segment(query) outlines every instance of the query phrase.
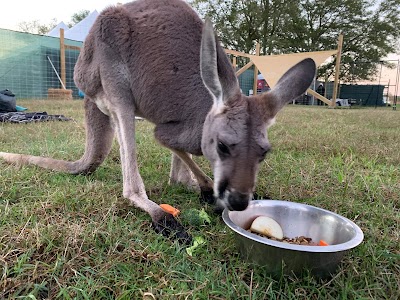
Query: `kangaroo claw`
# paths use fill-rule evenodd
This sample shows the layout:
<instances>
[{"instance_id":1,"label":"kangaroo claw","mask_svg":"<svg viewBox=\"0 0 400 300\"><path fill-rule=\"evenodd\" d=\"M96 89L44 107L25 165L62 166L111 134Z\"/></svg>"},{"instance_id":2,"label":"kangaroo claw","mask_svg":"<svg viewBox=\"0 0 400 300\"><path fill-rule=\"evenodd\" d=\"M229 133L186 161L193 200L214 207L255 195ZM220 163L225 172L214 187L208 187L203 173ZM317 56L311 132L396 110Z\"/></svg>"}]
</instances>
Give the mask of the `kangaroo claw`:
<instances>
[{"instance_id":1,"label":"kangaroo claw","mask_svg":"<svg viewBox=\"0 0 400 300\"><path fill-rule=\"evenodd\" d=\"M215 198L213 194L213 190L201 190L201 192L200 199L201 203L215 204Z\"/></svg>"},{"instance_id":2,"label":"kangaroo claw","mask_svg":"<svg viewBox=\"0 0 400 300\"><path fill-rule=\"evenodd\" d=\"M192 241L191 236L187 233L182 225L169 213L165 213L157 222L153 221L152 225L155 231L172 240L177 240L181 244L190 245Z\"/></svg>"}]
</instances>

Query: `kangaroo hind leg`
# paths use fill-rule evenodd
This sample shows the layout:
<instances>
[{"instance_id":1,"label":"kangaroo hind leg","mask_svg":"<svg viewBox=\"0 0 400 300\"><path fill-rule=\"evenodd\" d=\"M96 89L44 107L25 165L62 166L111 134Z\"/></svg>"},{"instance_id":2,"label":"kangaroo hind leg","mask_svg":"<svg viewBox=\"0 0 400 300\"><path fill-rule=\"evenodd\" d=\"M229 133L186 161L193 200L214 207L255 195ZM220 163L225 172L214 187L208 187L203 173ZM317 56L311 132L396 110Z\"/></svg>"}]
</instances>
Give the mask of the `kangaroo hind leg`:
<instances>
[{"instance_id":1,"label":"kangaroo hind leg","mask_svg":"<svg viewBox=\"0 0 400 300\"><path fill-rule=\"evenodd\" d=\"M111 148L114 134L109 117L103 114L89 98L85 97L85 105L86 133L86 143L84 155L77 161L68 161L55 159L46 157L9 153L0 152L0 157L9 162L24 165L30 164L51 170L60 171L72 174L87 174L93 172L104 160L108 154Z\"/></svg>"},{"instance_id":2,"label":"kangaroo hind leg","mask_svg":"<svg viewBox=\"0 0 400 300\"><path fill-rule=\"evenodd\" d=\"M114 136L114 130L109 116L105 115L97 106L94 102L85 96L85 110L86 132L86 137L85 152L81 159L73 163L70 169L70 173L77 174L88 174L92 172L105 160L111 149Z\"/></svg>"},{"instance_id":3,"label":"kangaroo hind leg","mask_svg":"<svg viewBox=\"0 0 400 300\"><path fill-rule=\"evenodd\" d=\"M198 183L193 173L183 161L174 153L172 153L171 164L169 183L170 184L182 184L190 189L197 191L201 191Z\"/></svg>"}]
</instances>

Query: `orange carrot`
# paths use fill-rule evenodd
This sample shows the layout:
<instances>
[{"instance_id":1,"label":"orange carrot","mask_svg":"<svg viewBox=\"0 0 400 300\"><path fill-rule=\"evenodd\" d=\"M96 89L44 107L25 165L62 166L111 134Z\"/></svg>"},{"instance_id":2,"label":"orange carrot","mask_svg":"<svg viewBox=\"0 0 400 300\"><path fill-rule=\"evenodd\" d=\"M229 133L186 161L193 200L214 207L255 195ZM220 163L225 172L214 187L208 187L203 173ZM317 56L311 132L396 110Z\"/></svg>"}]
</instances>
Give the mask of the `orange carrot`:
<instances>
[{"instance_id":1,"label":"orange carrot","mask_svg":"<svg viewBox=\"0 0 400 300\"><path fill-rule=\"evenodd\" d=\"M160 204L159 206L166 212L171 214L175 217L179 215L178 214L181 212L179 210L168 204Z\"/></svg>"},{"instance_id":2,"label":"orange carrot","mask_svg":"<svg viewBox=\"0 0 400 300\"><path fill-rule=\"evenodd\" d=\"M319 246L329 246L329 245L326 241L322 240L319 241Z\"/></svg>"}]
</instances>

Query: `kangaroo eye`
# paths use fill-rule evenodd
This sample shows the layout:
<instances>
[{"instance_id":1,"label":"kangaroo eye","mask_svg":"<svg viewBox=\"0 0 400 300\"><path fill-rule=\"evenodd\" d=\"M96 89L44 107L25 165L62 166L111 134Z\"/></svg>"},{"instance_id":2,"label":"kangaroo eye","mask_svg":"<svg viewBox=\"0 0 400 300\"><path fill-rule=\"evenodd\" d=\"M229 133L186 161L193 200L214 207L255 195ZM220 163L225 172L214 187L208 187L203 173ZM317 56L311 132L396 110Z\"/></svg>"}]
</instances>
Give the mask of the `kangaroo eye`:
<instances>
[{"instance_id":1,"label":"kangaroo eye","mask_svg":"<svg viewBox=\"0 0 400 300\"><path fill-rule=\"evenodd\" d=\"M228 147L229 146L227 146L223 143L222 142L218 142L217 148L218 152L220 155L224 155L225 156L230 155L230 151Z\"/></svg>"}]
</instances>

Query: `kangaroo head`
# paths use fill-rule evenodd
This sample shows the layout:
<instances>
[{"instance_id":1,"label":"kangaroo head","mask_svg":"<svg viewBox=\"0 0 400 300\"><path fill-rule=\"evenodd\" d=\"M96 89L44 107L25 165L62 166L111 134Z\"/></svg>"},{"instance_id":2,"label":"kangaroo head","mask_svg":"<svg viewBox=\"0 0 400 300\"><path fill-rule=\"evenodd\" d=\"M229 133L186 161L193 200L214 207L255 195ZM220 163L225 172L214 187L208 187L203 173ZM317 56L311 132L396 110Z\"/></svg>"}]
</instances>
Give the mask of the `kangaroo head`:
<instances>
[{"instance_id":1,"label":"kangaroo head","mask_svg":"<svg viewBox=\"0 0 400 300\"><path fill-rule=\"evenodd\" d=\"M233 210L245 210L252 197L259 166L264 159L271 147L267 137L267 129L274 121L275 115L287 103L304 93L310 85L315 75L316 67L313 59L306 59L294 66L282 76L273 90L263 94L249 97L242 95L233 69L223 50L217 43L211 22L206 20L203 30L201 49L201 75L204 83L212 96L214 103L207 116L203 127L202 144L202 151L205 157L210 161L214 176L214 195L217 200L217 205Z\"/></svg>"}]
</instances>

